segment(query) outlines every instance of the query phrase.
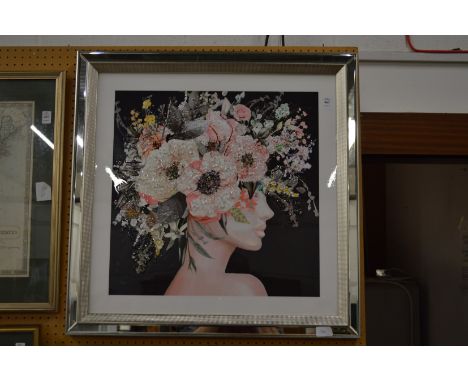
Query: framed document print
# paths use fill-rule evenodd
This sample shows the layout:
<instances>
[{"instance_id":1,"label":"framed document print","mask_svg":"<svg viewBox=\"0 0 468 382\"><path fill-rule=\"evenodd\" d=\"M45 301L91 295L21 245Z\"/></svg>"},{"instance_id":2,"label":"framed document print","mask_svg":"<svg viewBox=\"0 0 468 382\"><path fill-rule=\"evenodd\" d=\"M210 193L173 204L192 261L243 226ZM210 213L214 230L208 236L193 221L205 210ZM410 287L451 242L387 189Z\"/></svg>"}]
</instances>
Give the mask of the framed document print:
<instances>
[{"instance_id":1,"label":"framed document print","mask_svg":"<svg viewBox=\"0 0 468 382\"><path fill-rule=\"evenodd\" d=\"M0 246L0 310L54 310L56 305L58 266L58 247L59 229L58 218L60 201L61 141L63 118L64 73L0 73Z\"/></svg>"},{"instance_id":2,"label":"framed document print","mask_svg":"<svg viewBox=\"0 0 468 382\"><path fill-rule=\"evenodd\" d=\"M207 335L338 336L359 337L359 264L357 186L348 184L357 181L357 59L354 53L337 54L299 53L285 50L274 53L217 53L191 52L130 54L98 52L79 53L76 100L74 178L68 299L68 334Z\"/></svg>"}]
</instances>

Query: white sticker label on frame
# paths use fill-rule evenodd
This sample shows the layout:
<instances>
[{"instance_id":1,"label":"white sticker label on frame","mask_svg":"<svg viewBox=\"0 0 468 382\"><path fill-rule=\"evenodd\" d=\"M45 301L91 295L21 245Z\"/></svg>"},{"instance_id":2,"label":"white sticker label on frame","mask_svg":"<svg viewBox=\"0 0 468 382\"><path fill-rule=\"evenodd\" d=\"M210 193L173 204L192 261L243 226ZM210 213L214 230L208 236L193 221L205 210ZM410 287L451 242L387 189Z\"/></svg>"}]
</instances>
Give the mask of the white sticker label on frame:
<instances>
[{"instance_id":1,"label":"white sticker label on frame","mask_svg":"<svg viewBox=\"0 0 468 382\"><path fill-rule=\"evenodd\" d=\"M43 182L36 182L35 187L36 185L36 199L38 202L51 200L51 188L47 183Z\"/></svg>"},{"instance_id":2,"label":"white sticker label on frame","mask_svg":"<svg viewBox=\"0 0 468 382\"><path fill-rule=\"evenodd\" d=\"M52 112L50 111L42 111L42 124L51 124L52 120Z\"/></svg>"},{"instance_id":3,"label":"white sticker label on frame","mask_svg":"<svg viewBox=\"0 0 468 382\"><path fill-rule=\"evenodd\" d=\"M323 106L325 107L329 107L331 106L331 102L332 102L330 97L324 97L322 101L323 102Z\"/></svg>"},{"instance_id":4,"label":"white sticker label on frame","mask_svg":"<svg viewBox=\"0 0 468 382\"><path fill-rule=\"evenodd\" d=\"M317 327L316 328L316 336L319 337L331 337L333 336L333 332L331 328L332 327L326 326L319 327L321 326Z\"/></svg>"}]
</instances>

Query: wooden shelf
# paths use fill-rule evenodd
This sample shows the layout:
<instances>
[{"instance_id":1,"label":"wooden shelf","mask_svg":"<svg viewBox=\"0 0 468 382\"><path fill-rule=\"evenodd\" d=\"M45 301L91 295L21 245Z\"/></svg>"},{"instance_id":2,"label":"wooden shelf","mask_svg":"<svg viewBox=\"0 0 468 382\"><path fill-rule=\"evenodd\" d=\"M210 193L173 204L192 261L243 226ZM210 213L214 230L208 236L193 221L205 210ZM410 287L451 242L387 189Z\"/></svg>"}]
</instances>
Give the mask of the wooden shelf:
<instances>
[{"instance_id":1,"label":"wooden shelf","mask_svg":"<svg viewBox=\"0 0 468 382\"><path fill-rule=\"evenodd\" d=\"M452 155L459 156L468 155L468 114L407 113L361 113L360 117L361 123L361 142L362 154L391 155L443 155L448 156Z\"/></svg>"}]
</instances>

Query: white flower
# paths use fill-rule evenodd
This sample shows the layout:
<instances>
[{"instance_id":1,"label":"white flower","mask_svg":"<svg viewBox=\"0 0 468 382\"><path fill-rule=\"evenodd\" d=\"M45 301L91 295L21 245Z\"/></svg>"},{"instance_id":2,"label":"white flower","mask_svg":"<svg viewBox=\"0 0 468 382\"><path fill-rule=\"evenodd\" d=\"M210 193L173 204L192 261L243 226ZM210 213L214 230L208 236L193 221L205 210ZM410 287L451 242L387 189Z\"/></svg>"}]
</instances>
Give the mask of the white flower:
<instances>
[{"instance_id":1,"label":"white flower","mask_svg":"<svg viewBox=\"0 0 468 382\"><path fill-rule=\"evenodd\" d=\"M192 216L202 218L218 218L221 214L230 210L238 199L241 191L237 185L237 171L235 162L230 158L221 154L216 151L206 152L201 161L186 168L180 180L180 190L186 194L188 207Z\"/></svg>"},{"instance_id":2,"label":"white flower","mask_svg":"<svg viewBox=\"0 0 468 382\"><path fill-rule=\"evenodd\" d=\"M273 127L274 123L272 120L266 120L264 123L265 128L270 129Z\"/></svg>"},{"instance_id":3,"label":"white flower","mask_svg":"<svg viewBox=\"0 0 468 382\"><path fill-rule=\"evenodd\" d=\"M229 112L231 108L231 104L227 98L224 98L222 101L221 114L223 115L227 115Z\"/></svg>"},{"instance_id":4,"label":"white flower","mask_svg":"<svg viewBox=\"0 0 468 382\"><path fill-rule=\"evenodd\" d=\"M267 170L267 165L266 165L269 155L267 148L251 136L247 135L238 137L228 150L226 154L236 162L238 176L241 181L253 182L259 181L264 177Z\"/></svg>"},{"instance_id":5,"label":"white flower","mask_svg":"<svg viewBox=\"0 0 468 382\"><path fill-rule=\"evenodd\" d=\"M178 227L178 223L176 222L170 222L169 225L169 232L164 234L164 237L168 238L172 241L176 240L184 236L184 233L187 227L187 223L185 223L180 227Z\"/></svg>"},{"instance_id":6,"label":"white flower","mask_svg":"<svg viewBox=\"0 0 468 382\"><path fill-rule=\"evenodd\" d=\"M235 97L237 103L240 103L241 101L245 96L245 92L244 92L237 94Z\"/></svg>"},{"instance_id":7,"label":"white flower","mask_svg":"<svg viewBox=\"0 0 468 382\"><path fill-rule=\"evenodd\" d=\"M281 119L286 117L289 116L290 113L289 106L287 103L282 103L275 111L275 115L276 119Z\"/></svg>"},{"instance_id":8,"label":"white flower","mask_svg":"<svg viewBox=\"0 0 468 382\"><path fill-rule=\"evenodd\" d=\"M253 126L252 130L256 137L262 137L267 134L268 134L269 130L269 129L264 126L261 122L255 122Z\"/></svg>"},{"instance_id":9,"label":"white flower","mask_svg":"<svg viewBox=\"0 0 468 382\"><path fill-rule=\"evenodd\" d=\"M190 163L199 159L198 150L196 144L193 140L189 140L185 141L173 139L165 143L157 150L153 150L147 159L145 164L136 180L136 188L140 195L150 204L154 204L150 202L162 202L168 199L178 191L178 184L179 178L183 171Z\"/></svg>"},{"instance_id":10,"label":"white flower","mask_svg":"<svg viewBox=\"0 0 468 382\"><path fill-rule=\"evenodd\" d=\"M247 131L247 126L241 123L238 123L235 128L235 133L239 136L245 135Z\"/></svg>"}]
</instances>

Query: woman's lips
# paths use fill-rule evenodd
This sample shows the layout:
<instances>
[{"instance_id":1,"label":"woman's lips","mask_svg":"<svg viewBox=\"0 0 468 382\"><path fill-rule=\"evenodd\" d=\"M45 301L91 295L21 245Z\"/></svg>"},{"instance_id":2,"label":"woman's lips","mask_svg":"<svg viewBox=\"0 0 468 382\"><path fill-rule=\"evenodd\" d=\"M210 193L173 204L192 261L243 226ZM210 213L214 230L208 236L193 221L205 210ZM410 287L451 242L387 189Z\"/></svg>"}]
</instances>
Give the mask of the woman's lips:
<instances>
[{"instance_id":1,"label":"woman's lips","mask_svg":"<svg viewBox=\"0 0 468 382\"><path fill-rule=\"evenodd\" d=\"M258 227L256 227L255 231L257 235L261 238L262 238L266 235L265 234L266 225L262 225Z\"/></svg>"}]
</instances>

